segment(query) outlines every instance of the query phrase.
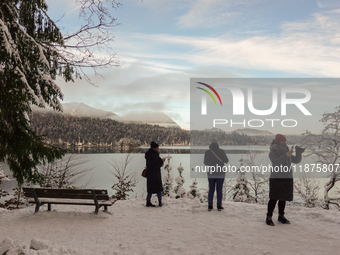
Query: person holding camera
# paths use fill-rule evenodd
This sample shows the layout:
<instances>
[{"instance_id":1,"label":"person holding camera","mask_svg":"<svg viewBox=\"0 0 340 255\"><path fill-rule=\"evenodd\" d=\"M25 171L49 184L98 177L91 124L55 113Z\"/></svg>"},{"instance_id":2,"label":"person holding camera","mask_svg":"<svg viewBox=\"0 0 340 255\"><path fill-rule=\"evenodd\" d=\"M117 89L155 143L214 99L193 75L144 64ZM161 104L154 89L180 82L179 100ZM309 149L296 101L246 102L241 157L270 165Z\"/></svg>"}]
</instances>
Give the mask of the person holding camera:
<instances>
[{"instance_id":1,"label":"person holding camera","mask_svg":"<svg viewBox=\"0 0 340 255\"><path fill-rule=\"evenodd\" d=\"M273 169L274 169L271 173L269 181L269 200L267 209L266 225L274 226L272 219L273 212L278 200L278 221L284 224L290 224L290 221L284 216L285 212L286 201L293 201L293 191L294 187L293 182L293 175L291 167L291 163L300 163L303 153L305 149L298 146L295 147L296 151L296 156L293 155L294 151L294 146L292 146L290 150L286 144L286 137L281 134L277 134L271 144L270 149L269 157L272 163ZM279 171L274 171L276 169Z\"/></svg>"}]
</instances>

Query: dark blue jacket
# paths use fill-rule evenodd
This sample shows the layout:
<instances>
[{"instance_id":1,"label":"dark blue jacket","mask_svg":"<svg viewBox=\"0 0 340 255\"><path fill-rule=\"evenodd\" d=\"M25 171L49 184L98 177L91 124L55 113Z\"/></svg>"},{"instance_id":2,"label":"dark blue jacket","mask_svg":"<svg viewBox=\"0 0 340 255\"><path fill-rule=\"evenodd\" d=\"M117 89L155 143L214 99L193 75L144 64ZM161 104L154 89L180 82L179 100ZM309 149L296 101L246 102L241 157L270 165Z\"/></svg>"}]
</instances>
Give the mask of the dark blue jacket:
<instances>
[{"instance_id":1,"label":"dark blue jacket","mask_svg":"<svg viewBox=\"0 0 340 255\"><path fill-rule=\"evenodd\" d=\"M216 167L216 165L222 166L220 167L222 168L227 162L228 164L229 160L224 150L220 149L218 144L216 143L211 143L209 147L210 150L207 150L205 153L204 160L204 164L207 166L212 166ZM223 178L225 177L225 173L223 172L218 172L216 171L212 173L208 173L208 178ZM211 152L213 151L219 158L219 159ZM219 160L220 158L222 161L222 162Z\"/></svg>"}]
</instances>

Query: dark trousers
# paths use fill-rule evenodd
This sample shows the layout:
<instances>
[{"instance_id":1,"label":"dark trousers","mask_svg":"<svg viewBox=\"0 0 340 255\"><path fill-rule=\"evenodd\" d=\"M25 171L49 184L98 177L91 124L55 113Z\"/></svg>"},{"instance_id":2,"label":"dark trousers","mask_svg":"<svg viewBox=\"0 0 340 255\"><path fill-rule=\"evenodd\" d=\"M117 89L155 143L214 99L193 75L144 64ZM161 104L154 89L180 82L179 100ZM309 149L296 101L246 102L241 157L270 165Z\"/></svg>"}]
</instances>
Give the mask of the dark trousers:
<instances>
[{"instance_id":1,"label":"dark trousers","mask_svg":"<svg viewBox=\"0 0 340 255\"><path fill-rule=\"evenodd\" d=\"M159 202L160 204L162 200L162 192L158 192L157 195ZM149 201L151 201L152 193L148 193L147 196L146 200Z\"/></svg>"},{"instance_id":2,"label":"dark trousers","mask_svg":"<svg viewBox=\"0 0 340 255\"><path fill-rule=\"evenodd\" d=\"M272 216L277 202L279 200L270 199L268 203L268 216ZM286 205L286 201L282 201L280 200L278 204L279 214L280 215L284 215L285 205Z\"/></svg>"},{"instance_id":3,"label":"dark trousers","mask_svg":"<svg viewBox=\"0 0 340 255\"><path fill-rule=\"evenodd\" d=\"M222 206L222 193L224 178L208 178L209 184L208 202L208 206L212 206L213 204L213 200L215 189L216 187L217 197L217 206Z\"/></svg>"}]
</instances>

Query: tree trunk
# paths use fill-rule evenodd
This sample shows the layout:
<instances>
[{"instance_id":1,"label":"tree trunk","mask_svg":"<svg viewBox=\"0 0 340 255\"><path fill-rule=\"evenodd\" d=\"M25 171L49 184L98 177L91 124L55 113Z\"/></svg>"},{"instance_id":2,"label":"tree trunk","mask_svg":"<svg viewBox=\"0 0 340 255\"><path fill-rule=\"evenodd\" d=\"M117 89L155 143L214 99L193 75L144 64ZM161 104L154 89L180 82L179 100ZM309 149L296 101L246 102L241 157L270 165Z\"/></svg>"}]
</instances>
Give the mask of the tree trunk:
<instances>
[{"instance_id":1,"label":"tree trunk","mask_svg":"<svg viewBox=\"0 0 340 255\"><path fill-rule=\"evenodd\" d=\"M334 187L336 180L336 176L337 175L333 174L329 181L325 184L324 189L325 187L324 194L324 201L325 199L324 209L330 210L329 209L330 199L328 194L330 190Z\"/></svg>"}]
</instances>

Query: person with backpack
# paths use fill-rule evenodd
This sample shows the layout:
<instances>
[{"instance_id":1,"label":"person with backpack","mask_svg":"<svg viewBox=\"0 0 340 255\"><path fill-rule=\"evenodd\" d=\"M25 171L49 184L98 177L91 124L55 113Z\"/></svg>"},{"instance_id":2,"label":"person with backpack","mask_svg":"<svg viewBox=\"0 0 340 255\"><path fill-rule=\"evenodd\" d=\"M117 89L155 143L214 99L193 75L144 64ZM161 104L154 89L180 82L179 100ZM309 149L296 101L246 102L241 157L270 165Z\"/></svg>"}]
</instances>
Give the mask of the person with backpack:
<instances>
[{"instance_id":1,"label":"person with backpack","mask_svg":"<svg viewBox=\"0 0 340 255\"><path fill-rule=\"evenodd\" d=\"M209 186L208 201L208 211L211 211L213 208L213 201L215 190L216 188L217 198L217 208L219 212L224 209L222 206L222 194L223 184L225 177L225 172L221 171L216 171L218 165L222 169L224 165L229 162L229 160L224 150L220 149L217 140L213 138L208 150L205 153L204 160L204 164L209 167L210 167L210 171L207 171L208 177ZM211 172L212 167L216 169Z\"/></svg>"}]
</instances>

